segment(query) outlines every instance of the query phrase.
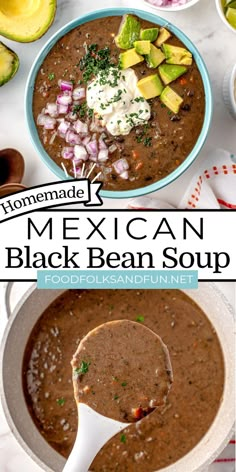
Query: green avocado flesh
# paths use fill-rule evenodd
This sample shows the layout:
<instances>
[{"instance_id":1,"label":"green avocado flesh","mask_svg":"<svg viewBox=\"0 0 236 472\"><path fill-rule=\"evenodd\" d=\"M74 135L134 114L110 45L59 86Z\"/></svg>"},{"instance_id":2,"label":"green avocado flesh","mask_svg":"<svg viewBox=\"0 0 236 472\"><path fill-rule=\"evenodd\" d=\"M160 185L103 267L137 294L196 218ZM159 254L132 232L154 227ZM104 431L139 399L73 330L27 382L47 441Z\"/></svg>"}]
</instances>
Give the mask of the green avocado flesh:
<instances>
[{"instance_id":1,"label":"green avocado flesh","mask_svg":"<svg viewBox=\"0 0 236 472\"><path fill-rule=\"evenodd\" d=\"M0 0L0 35L1 35L17 42L29 42L34 41L41 37L48 29L54 20L57 4L57 0Z\"/></svg>"},{"instance_id":2,"label":"green avocado flesh","mask_svg":"<svg viewBox=\"0 0 236 472\"><path fill-rule=\"evenodd\" d=\"M157 28L151 28L147 29L142 29L140 33L140 39L143 40L149 40L151 42L155 41L157 38L159 31L159 29Z\"/></svg>"},{"instance_id":3,"label":"green avocado flesh","mask_svg":"<svg viewBox=\"0 0 236 472\"><path fill-rule=\"evenodd\" d=\"M165 60L165 56L161 50L153 45L152 43L151 45L150 52L149 54L145 56L147 63L148 67L153 68L155 68Z\"/></svg>"},{"instance_id":4,"label":"green avocado flesh","mask_svg":"<svg viewBox=\"0 0 236 472\"><path fill-rule=\"evenodd\" d=\"M161 102L169 108L172 112L176 114L179 112L180 106L182 104L183 100L171 87L167 86L166 86L164 90L162 92L160 98Z\"/></svg>"},{"instance_id":5,"label":"green avocado flesh","mask_svg":"<svg viewBox=\"0 0 236 472\"><path fill-rule=\"evenodd\" d=\"M120 54L119 61L119 65L121 69L126 69L135 65L139 63L144 61L144 58L136 52L135 48L131 49L130 49Z\"/></svg>"},{"instance_id":6,"label":"green avocado flesh","mask_svg":"<svg viewBox=\"0 0 236 472\"><path fill-rule=\"evenodd\" d=\"M0 86L1 86L8 82L16 73L19 67L19 59L16 53L9 48L1 42L0 43Z\"/></svg>"},{"instance_id":7,"label":"green avocado flesh","mask_svg":"<svg viewBox=\"0 0 236 472\"><path fill-rule=\"evenodd\" d=\"M140 80L139 81L137 85L142 95L145 99L150 99L156 97L160 95L163 89L163 86L160 79L157 74L153 74Z\"/></svg>"},{"instance_id":8,"label":"green avocado flesh","mask_svg":"<svg viewBox=\"0 0 236 472\"><path fill-rule=\"evenodd\" d=\"M122 49L129 49L133 47L134 42L138 40L140 35L141 24L137 18L131 15L124 15L123 20L122 20L118 34L115 38L115 42L118 47Z\"/></svg>"},{"instance_id":9,"label":"green avocado flesh","mask_svg":"<svg viewBox=\"0 0 236 472\"><path fill-rule=\"evenodd\" d=\"M191 65L192 63L192 56L191 52L184 48L167 44L163 44L162 47L163 51L165 55L166 61L168 64L187 65Z\"/></svg>"},{"instance_id":10,"label":"green avocado flesh","mask_svg":"<svg viewBox=\"0 0 236 472\"><path fill-rule=\"evenodd\" d=\"M187 67L179 65L175 65L163 64L159 66L158 70L161 78L165 85L166 85L175 80L188 71Z\"/></svg>"}]
</instances>

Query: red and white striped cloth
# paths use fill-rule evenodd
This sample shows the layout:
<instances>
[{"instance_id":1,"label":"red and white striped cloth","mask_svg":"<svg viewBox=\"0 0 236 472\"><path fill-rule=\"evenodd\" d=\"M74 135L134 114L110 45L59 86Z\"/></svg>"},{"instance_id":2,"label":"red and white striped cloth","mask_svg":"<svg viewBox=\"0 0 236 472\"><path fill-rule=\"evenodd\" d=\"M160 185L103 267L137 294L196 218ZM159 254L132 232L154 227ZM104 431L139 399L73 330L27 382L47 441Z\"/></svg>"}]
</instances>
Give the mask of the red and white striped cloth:
<instances>
[{"instance_id":1,"label":"red and white striped cloth","mask_svg":"<svg viewBox=\"0 0 236 472\"><path fill-rule=\"evenodd\" d=\"M138 209L144 208L163 209L169 208L190 209L236 209L236 155L221 149L216 149L208 155L208 157L200 167L198 171L194 176L184 192L180 202L178 202L173 206L156 198L142 197L137 198L128 203L129 208Z\"/></svg>"}]
</instances>

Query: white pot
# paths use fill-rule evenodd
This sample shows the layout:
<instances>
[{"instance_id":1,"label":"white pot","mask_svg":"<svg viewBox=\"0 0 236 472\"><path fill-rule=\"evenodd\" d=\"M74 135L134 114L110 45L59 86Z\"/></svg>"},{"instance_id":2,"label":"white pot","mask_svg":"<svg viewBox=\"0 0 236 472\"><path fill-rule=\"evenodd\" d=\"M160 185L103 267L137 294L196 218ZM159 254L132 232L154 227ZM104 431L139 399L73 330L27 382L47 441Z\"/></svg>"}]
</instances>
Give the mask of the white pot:
<instances>
[{"instance_id":1,"label":"white pot","mask_svg":"<svg viewBox=\"0 0 236 472\"><path fill-rule=\"evenodd\" d=\"M33 327L45 309L61 294L64 290L39 290L32 286L22 298L10 318L2 342L0 355L2 386L1 398L8 423L16 438L31 458L47 472L61 472L65 462L64 458L55 451L44 439L38 431L31 418L26 405L22 387L22 366L25 347ZM235 388L234 381L234 327L233 310L223 295L213 283L200 283L198 289L185 291L203 310L213 325L219 338L223 352L225 367L225 383L222 401L216 417L209 430L198 444L187 454L175 463L158 472L199 472L205 470L224 448L233 432ZM5 310L6 316L8 311L8 298L6 292L6 299L1 305Z\"/></svg>"}]
</instances>

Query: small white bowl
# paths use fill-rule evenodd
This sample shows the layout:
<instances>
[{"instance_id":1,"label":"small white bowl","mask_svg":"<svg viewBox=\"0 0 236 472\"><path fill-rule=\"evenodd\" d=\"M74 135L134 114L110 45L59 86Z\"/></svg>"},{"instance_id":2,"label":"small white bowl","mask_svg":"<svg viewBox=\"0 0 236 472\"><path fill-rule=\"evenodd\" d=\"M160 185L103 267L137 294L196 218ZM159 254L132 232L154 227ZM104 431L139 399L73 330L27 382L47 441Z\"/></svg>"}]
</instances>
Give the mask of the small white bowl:
<instances>
[{"instance_id":1,"label":"small white bowl","mask_svg":"<svg viewBox=\"0 0 236 472\"><path fill-rule=\"evenodd\" d=\"M179 11L184 10L196 4L200 0L188 0L185 4L177 6L168 6L170 7L164 6L158 6L154 5L147 0L144 0L144 3L155 9L160 11L175 12Z\"/></svg>"},{"instance_id":2,"label":"small white bowl","mask_svg":"<svg viewBox=\"0 0 236 472\"><path fill-rule=\"evenodd\" d=\"M233 118L236 119L236 98L235 94L236 78L236 64L232 67L228 68L225 74L223 82L223 96L225 104L228 110Z\"/></svg>"},{"instance_id":3,"label":"small white bowl","mask_svg":"<svg viewBox=\"0 0 236 472\"><path fill-rule=\"evenodd\" d=\"M236 28L232 27L226 18L223 8L222 4L222 0L215 0L215 4L216 4L217 11L220 17L224 23L229 29L235 33L236 33Z\"/></svg>"}]
</instances>

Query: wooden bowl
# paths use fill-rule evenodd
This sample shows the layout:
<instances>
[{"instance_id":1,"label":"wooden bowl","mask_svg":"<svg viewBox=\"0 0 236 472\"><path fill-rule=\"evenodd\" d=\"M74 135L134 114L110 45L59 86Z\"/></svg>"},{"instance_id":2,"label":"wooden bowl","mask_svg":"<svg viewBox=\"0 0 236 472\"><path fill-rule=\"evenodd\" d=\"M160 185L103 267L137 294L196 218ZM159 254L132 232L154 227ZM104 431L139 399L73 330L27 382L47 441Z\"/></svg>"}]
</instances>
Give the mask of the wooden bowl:
<instances>
[{"instance_id":1,"label":"wooden bowl","mask_svg":"<svg viewBox=\"0 0 236 472\"><path fill-rule=\"evenodd\" d=\"M20 152L15 149L8 148L6 149L0 150L0 186L10 183L20 183L23 177L24 173L24 161L23 157Z\"/></svg>"}]
</instances>

